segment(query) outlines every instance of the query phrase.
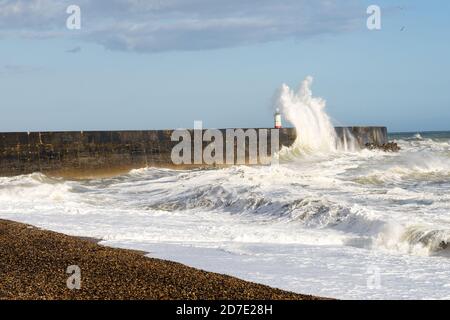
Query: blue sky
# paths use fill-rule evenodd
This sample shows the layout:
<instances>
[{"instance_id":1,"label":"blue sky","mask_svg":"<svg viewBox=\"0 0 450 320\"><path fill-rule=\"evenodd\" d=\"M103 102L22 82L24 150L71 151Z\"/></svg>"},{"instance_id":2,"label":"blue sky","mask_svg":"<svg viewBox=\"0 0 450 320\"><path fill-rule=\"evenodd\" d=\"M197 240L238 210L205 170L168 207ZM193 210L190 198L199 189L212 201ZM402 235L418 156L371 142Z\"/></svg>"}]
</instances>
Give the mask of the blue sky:
<instances>
[{"instance_id":1,"label":"blue sky","mask_svg":"<svg viewBox=\"0 0 450 320\"><path fill-rule=\"evenodd\" d=\"M314 76L313 93L327 100L327 110L336 123L342 125L386 125L393 131L450 130L450 2L443 0L419 1L247 0L163 0L95 0L36 0L20 1L0 0L0 104L1 114L0 131L144 129L192 127L194 120L203 120L205 127L254 127L273 126L273 96L283 82L295 87L308 75ZM382 10L382 30L370 32L366 27L366 9L369 4L378 4ZM81 7L82 30L65 29L66 8L71 3Z\"/></svg>"}]
</instances>

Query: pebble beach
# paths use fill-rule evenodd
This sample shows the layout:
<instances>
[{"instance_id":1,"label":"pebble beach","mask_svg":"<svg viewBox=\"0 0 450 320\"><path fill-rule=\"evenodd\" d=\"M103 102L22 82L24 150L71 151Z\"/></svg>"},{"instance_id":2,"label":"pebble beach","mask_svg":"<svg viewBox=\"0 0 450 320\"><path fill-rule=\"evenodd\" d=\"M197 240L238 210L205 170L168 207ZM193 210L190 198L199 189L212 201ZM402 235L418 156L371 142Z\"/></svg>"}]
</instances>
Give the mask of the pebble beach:
<instances>
[{"instance_id":1,"label":"pebble beach","mask_svg":"<svg viewBox=\"0 0 450 320\"><path fill-rule=\"evenodd\" d=\"M100 245L93 239L79 238L44 230L28 225L0 219L0 300L76 300L145 299L182 300L210 299L289 300L310 300L319 298L311 296L292 293L245 281L232 277L191 268L182 264L148 257L141 252L107 247ZM80 289L68 289L67 280L71 275L67 273L67 266L78 265L81 271L81 282Z\"/></svg>"}]
</instances>

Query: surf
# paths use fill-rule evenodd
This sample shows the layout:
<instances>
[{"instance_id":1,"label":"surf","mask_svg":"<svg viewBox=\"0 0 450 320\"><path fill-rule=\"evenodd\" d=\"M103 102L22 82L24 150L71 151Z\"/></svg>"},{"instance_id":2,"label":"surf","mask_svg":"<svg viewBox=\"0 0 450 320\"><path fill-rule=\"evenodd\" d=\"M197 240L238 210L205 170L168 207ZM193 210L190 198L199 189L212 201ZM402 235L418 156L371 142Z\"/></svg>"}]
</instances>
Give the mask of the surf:
<instances>
[{"instance_id":1,"label":"surf","mask_svg":"<svg viewBox=\"0 0 450 320\"><path fill-rule=\"evenodd\" d=\"M342 138L338 136L330 118L326 111L326 100L320 97L313 96L311 87L314 79L309 75L302 82L298 90L294 91L286 84L282 85L276 100L275 107L281 111L285 119L291 123L295 128L298 136L292 146L283 148L280 154L283 157L319 154L325 154L359 150L359 146L356 140L350 132L345 128Z\"/></svg>"}]
</instances>

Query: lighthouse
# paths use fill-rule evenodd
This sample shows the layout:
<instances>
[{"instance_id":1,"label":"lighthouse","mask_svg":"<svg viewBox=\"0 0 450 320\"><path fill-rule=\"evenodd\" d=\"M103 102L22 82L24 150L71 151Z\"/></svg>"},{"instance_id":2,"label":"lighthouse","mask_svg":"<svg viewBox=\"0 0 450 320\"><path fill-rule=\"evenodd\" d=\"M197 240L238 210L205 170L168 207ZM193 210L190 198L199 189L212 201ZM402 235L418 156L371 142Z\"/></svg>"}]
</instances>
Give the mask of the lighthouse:
<instances>
[{"instance_id":1,"label":"lighthouse","mask_svg":"<svg viewBox=\"0 0 450 320\"><path fill-rule=\"evenodd\" d=\"M274 115L274 123L275 121L274 127L278 129L282 128L281 117L280 111L278 107Z\"/></svg>"}]
</instances>

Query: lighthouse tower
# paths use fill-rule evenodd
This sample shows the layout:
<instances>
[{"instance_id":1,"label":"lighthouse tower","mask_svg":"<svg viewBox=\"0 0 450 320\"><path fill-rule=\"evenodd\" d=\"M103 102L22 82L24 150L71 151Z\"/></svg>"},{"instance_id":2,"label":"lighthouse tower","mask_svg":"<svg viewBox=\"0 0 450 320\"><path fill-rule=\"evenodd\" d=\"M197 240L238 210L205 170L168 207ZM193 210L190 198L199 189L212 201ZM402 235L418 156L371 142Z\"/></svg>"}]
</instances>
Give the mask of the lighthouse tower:
<instances>
[{"instance_id":1,"label":"lighthouse tower","mask_svg":"<svg viewBox=\"0 0 450 320\"><path fill-rule=\"evenodd\" d=\"M274 127L278 129L281 128L282 128L281 117L280 111L278 107L274 115L274 123L275 121Z\"/></svg>"}]
</instances>

